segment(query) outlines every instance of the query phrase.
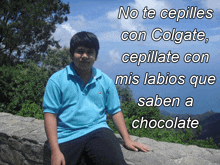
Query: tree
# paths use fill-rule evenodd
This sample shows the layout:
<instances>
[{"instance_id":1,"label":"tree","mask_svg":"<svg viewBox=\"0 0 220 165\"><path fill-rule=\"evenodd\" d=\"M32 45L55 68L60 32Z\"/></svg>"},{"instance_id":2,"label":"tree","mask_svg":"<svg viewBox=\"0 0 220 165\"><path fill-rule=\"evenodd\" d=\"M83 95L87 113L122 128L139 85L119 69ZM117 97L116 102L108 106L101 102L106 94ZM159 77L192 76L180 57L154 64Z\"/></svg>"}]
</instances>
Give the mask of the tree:
<instances>
[{"instance_id":1,"label":"tree","mask_svg":"<svg viewBox=\"0 0 220 165\"><path fill-rule=\"evenodd\" d=\"M41 60L43 64L41 65L45 68L50 72L50 76L51 75L57 71L62 69L66 67L71 62L70 55L70 49L65 47L61 48L63 49L48 49L47 54L43 55Z\"/></svg>"},{"instance_id":2,"label":"tree","mask_svg":"<svg viewBox=\"0 0 220 165\"><path fill-rule=\"evenodd\" d=\"M148 120L153 119L154 119L158 120L162 118L162 116L160 114L159 108L157 107L139 107L136 102L135 104L135 100L133 97L132 91L128 85L124 86L120 86L118 85L116 86L119 97L121 104L121 108L123 112L125 118L130 118L134 117L137 118L142 117L142 116L147 118Z\"/></svg>"},{"instance_id":3,"label":"tree","mask_svg":"<svg viewBox=\"0 0 220 165\"><path fill-rule=\"evenodd\" d=\"M23 105L23 104L27 104L28 100L32 103L34 103L39 106L43 105L42 104L45 87L49 77L49 75L48 71L44 68L39 67L38 65L33 62L29 60L28 59L25 63L16 65L17 66L9 66L3 65L0 69L0 96L1 94L0 101L0 112L6 112L14 114L18 113L21 109ZM26 105L22 108L27 107Z\"/></svg>"},{"instance_id":4,"label":"tree","mask_svg":"<svg viewBox=\"0 0 220 165\"><path fill-rule=\"evenodd\" d=\"M61 47L56 40L50 36L55 32L56 28L55 24L60 24L67 20L66 15L64 18L64 15L69 13L69 4L64 3L59 0L1 0L0 5L0 45L1 65L7 62L12 63L17 62L21 60L31 59L37 62L40 60L40 56L45 53L49 46Z\"/></svg>"},{"instance_id":5,"label":"tree","mask_svg":"<svg viewBox=\"0 0 220 165\"><path fill-rule=\"evenodd\" d=\"M124 86L121 86L117 85L116 87L117 89L120 101L122 104L122 102L126 104L126 102L135 102L134 98L133 97L132 91L129 87L128 85L127 87L127 85L123 87Z\"/></svg>"}]
</instances>

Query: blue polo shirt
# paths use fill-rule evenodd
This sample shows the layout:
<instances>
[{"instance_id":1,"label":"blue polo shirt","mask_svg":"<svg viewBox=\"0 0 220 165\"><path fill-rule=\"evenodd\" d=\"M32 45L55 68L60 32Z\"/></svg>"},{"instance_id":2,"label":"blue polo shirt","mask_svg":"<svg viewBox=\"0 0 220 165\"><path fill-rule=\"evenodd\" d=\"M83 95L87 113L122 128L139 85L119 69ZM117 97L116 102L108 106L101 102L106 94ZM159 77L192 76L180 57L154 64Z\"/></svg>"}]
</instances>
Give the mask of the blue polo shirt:
<instances>
[{"instance_id":1,"label":"blue polo shirt","mask_svg":"<svg viewBox=\"0 0 220 165\"><path fill-rule=\"evenodd\" d=\"M106 122L107 117L106 113L110 114L114 114L122 110L120 108L120 103L117 91L115 86L112 80L106 75L99 70L92 67L92 71L93 75L85 87L84 83L76 73L72 63L65 68L53 74L48 80L44 95L43 104L44 113L50 113L57 114L57 125L58 143L63 143L75 139L101 127L105 127L110 129Z\"/></svg>"}]
</instances>

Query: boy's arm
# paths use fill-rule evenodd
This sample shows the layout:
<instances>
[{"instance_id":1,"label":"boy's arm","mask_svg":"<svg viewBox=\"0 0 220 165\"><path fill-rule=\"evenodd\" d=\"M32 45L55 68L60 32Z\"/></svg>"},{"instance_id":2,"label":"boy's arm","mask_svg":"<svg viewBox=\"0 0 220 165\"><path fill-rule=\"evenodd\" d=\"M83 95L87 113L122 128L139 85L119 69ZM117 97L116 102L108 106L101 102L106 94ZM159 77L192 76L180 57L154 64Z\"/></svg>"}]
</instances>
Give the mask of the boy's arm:
<instances>
[{"instance_id":1,"label":"boy's arm","mask_svg":"<svg viewBox=\"0 0 220 165\"><path fill-rule=\"evenodd\" d=\"M59 148L57 137L57 122L56 115L51 113L45 113L44 116L45 132L46 130L47 138L48 138L51 150L51 164L54 165L65 165L65 159Z\"/></svg>"},{"instance_id":2,"label":"boy's arm","mask_svg":"<svg viewBox=\"0 0 220 165\"><path fill-rule=\"evenodd\" d=\"M113 115L112 114L112 118L113 120L115 125L119 131L120 135L121 135L125 142L126 147L129 149L131 149L135 151L139 151L137 150L139 149L145 152L150 151L150 148L146 145L139 143L136 142L131 140L126 127L124 117L121 111L117 113Z\"/></svg>"}]
</instances>

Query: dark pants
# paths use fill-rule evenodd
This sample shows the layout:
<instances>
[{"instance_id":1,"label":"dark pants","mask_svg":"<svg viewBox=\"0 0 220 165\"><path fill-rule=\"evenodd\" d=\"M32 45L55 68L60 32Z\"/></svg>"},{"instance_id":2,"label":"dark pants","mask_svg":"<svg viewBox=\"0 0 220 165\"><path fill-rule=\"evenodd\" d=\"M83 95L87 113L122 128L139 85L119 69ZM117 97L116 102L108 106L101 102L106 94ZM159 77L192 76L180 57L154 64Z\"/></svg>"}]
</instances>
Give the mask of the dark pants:
<instances>
[{"instance_id":1,"label":"dark pants","mask_svg":"<svg viewBox=\"0 0 220 165\"><path fill-rule=\"evenodd\" d=\"M66 165L80 165L84 164L93 165L127 165L125 161L124 160L122 152L117 138L114 134L113 131L107 128L101 128L81 137L68 142L63 143L59 144L60 149L61 151L64 155L66 163Z\"/></svg>"}]
</instances>

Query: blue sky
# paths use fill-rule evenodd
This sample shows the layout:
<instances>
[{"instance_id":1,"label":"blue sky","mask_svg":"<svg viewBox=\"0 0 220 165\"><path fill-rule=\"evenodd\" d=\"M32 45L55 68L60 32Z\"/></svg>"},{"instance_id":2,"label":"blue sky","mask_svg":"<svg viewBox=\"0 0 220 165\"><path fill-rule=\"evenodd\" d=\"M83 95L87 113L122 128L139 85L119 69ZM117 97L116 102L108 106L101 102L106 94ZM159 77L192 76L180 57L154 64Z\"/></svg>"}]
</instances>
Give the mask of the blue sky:
<instances>
[{"instance_id":1,"label":"blue sky","mask_svg":"<svg viewBox=\"0 0 220 165\"><path fill-rule=\"evenodd\" d=\"M90 31L98 36L100 43L100 49L98 59L94 66L100 69L110 77L114 82L117 75L129 75L131 71L135 75L139 75L141 82L137 85L129 85L137 102L139 97L145 97L143 98L153 97L157 94L162 98L168 97L172 98L177 97L181 98L180 106L168 107L160 106L160 110L165 110L172 113L182 113L201 114L210 110L220 113L220 65L220 4L220 0L159 0L113 0L109 1L99 0L93 1L75 0L70 2L70 14L68 15L68 21L57 27L56 31L53 35L55 39L60 40L60 45L68 47L71 36L80 31ZM157 50L161 53L166 53L170 50L173 53L178 53L180 57L179 62L175 63L143 63L139 66L135 63L122 63L121 58L124 53L138 53L144 53L148 54L148 50ZM161 40L157 42L151 39L151 34L154 28L160 28L164 31L170 31L174 28L178 31L193 31L196 27L198 32L203 30L210 42L205 43L205 40L201 41L184 41L180 44L175 44L174 41L165 41ZM175 19L160 19L160 11L163 9L183 9L187 10L187 6L197 6L197 10L202 9L206 12L209 9L214 10L212 19L181 19L177 23ZM185 75L185 81L184 85L148 85L150 84L143 85L143 81L147 71L149 75L153 75L157 76L158 72L164 75L168 72L172 75ZM213 75L217 78L215 84L211 85L198 85L196 89L189 82L191 75L208 76ZM123 31L147 31L147 37L145 41L122 41L120 37ZM198 54L207 53L211 56L208 63L184 63L183 58L186 53L200 53ZM126 9L129 5L131 10L136 8L139 12L137 19L124 19L124 17L117 19L120 5ZM142 19L142 9L146 6L150 9L156 9L156 15L154 19ZM187 97L192 97L194 100L193 107L185 107L184 102ZM155 36L161 35L158 31ZM67 3L69 1L65 0L63 2Z\"/></svg>"}]
</instances>

